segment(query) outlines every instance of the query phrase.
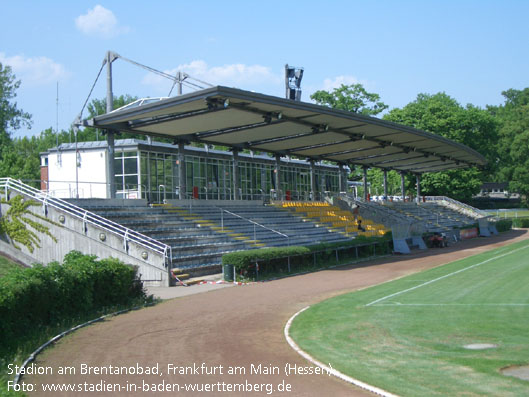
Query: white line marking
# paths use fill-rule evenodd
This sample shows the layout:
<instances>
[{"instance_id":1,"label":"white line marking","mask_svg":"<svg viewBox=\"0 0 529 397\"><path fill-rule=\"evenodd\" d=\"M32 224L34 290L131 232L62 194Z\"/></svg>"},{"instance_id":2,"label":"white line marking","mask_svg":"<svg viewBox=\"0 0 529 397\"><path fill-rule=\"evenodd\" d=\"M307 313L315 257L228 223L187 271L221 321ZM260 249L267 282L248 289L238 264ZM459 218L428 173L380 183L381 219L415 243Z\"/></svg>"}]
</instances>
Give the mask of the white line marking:
<instances>
[{"instance_id":1,"label":"white line marking","mask_svg":"<svg viewBox=\"0 0 529 397\"><path fill-rule=\"evenodd\" d=\"M468 303L430 303L432 304L426 303L405 303L395 302L393 303L384 303L376 305L378 306L529 306L529 303L484 303L478 304Z\"/></svg>"},{"instance_id":2,"label":"white line marking","mask_svg":"<svg viewBox=\"0 0 529 397\"><path fill-rule=\"evenodd\" d=\"M301 349L289 335L289 330L293 320L301 313L309 308L311 306L307 306L296 313L287 321L284 330L285 337L290 346L299 354L314 365L315 365L321 368L328 374L332 375L352 384L376 394L385 397L399 397L396 395L388 392L384 390L368 384L344 374L337 370L318 361Z\"/></svg>"},{"instance_id":3,"label":"white line marking","mask_svg":"<svg viewBox=\"0 0 529 397\"><path fill-rule=\"evenodd\" d=\"M369 303L365 305L367 307L392 297L411 291L430 284L440 280L462 272L476 267L489 262L511 254L527 248L529 247L529 245L527 246L521 247L503 254L493 257L481 262L448 274L429 281L413 287L394 293L378 299Z\"/></svg>"}]
</instances>

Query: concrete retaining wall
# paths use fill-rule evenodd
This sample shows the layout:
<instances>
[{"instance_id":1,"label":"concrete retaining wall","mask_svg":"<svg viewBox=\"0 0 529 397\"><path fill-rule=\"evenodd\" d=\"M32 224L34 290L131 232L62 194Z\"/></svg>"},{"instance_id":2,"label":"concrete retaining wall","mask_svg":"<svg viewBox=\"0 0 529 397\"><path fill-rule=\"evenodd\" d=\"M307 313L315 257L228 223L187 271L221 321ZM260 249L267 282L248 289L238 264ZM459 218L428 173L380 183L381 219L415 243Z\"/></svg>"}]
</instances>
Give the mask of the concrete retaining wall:
<instances>
[{"instance_id":1,"label":"concrete retaining wall","mask_svg":"<svg viewBox=\"0 0 529 397\"><path fill-rule=\"evenodd\" d=\"M100 258L114 257L124 262L138 267L138 272L146 285L169 285L169 275L163 254L151 250L136 243L128 241L126 247L123 237L114 234L96 225L85 223L80 219L62 211L49 206L45 209L41 204L40 206L30 207L30 211L45 217L59 225L50 223L34 218L34 219L48 227L50 232L59 242L55 243L48 235L37 232L41 242L41 248L36 247L32 253L23 245L20 250L15 249L9 239L4 240L0 245L0 249L5 249L6 253L29 265L36 263L46 264L52 261L62 262L63 256L74 249L85 254L95 255ZM1 204L0 214L5 214L9 207L7 204ZM6 245L10 245L10 249L6 249Z\"/></svg>"}]
</instances>

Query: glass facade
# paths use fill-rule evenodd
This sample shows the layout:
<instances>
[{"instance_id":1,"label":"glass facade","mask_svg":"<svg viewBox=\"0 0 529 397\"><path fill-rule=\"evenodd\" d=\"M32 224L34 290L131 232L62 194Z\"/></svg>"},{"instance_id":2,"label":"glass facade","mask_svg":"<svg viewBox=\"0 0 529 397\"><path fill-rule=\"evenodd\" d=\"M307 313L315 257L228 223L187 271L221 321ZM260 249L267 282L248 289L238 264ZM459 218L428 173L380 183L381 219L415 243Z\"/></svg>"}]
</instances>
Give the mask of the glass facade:
<instances>
[{"instance_id":1,"label":"glass facade","mask_svg":"<svg viewBox=\"0 0 529 397\"><path fill-rule=\"evenodd\" d=\"M168 199L178 199L180 184L179 177L180 165L177 150L158 149L155 145L148 146L148 150L143 149L148 145L138 145L137 150L115 148L115 181L118 198L143 198L151 202L161 202ZM238 191L237 196L244 200L258 200L272 198L287 200L311 200L311 168L309 162L282 159L279 171L281 180L279 190L276 186L276 160L266 156L252 156L239 154L237 179ZM235 198L233 160L231 153L202 151L195 149L185 151L185 188L184 197L209 200L227 200ZM339 168L331 165L317 164L315 168L315 200L322 200L325 194L339 193Z\"/></svg>"},{"instance_id":2,"label":"glass facade","mask_svg":"<svg viewBox=\"0 0 529 397\"><path fill-rule=\"evenodd\" d=\"M173 154L162 153L154 151L140 151L141 187L141 198L145 198L151 202L161 202L165 199L173 198L179 186L178 161L177 156Z\"/></svg>"},{"instance_id":3,"label":"glass facade","mask_svg":"<svg viewBox=\"0 0 529 397\"><path fill-rule=\"evenodd\" d=\"M232 161L216 158L205 157L190 155L185 155L186 177L186 198L228 200L232 195Z\"/></svg>"},{"instance_id":4,"label":"glass facade","mask_svg":"<svg viewBox=\"0 0 529 397\"><path fill-rule=\"evenodd\" d=\"M116 185L116 197L121 198L128 198L132 199L141 197L139 186L138 159L138 152L134 151L116 150L114 158L115 183Z\"/></svg>"},{"instance_id":5,"label":"glass facade","mask_svg":"<svg viewBox=\"0 0 529 397\"><path fill-rule=\"evenodd\" d=\"M253 162L244 160L239 160L239 181L240 195L243 200L258 200L264 198L270 191L273 185L274 165L260 162Z\"/></svg>"}]
</instances>

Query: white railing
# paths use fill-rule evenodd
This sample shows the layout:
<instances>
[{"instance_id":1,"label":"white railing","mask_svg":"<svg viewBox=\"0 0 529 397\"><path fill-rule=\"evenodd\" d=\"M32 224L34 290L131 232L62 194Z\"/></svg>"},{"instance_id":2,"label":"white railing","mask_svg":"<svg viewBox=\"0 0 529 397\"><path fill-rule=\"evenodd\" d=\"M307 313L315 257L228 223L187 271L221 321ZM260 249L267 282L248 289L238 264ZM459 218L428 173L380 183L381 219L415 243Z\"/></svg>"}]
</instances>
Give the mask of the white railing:
<instances>
[{"instance_id":1,"label":"white railing","mask_svg":"<svg viewBox=\"0 0 529 397\"><path fill-rule=\"evenodd\" d=\"M221 227L223 231L224 229L224 215L222 214L226 213L241 219L248 222L254 226L253 231L254 237L254 241L258 241L256 239L256 226L263 228L279 235L287 239L287 245L290 246L290 237L287 235L283 233L263 225L250 219L246 218L242 216L225 209L218 207L220 211L221 215Z\"/></svg>"},{"instance_id":2,"label":"white railing","mask_svg":"<svg viewBox=\"0 0 529 397\"><path fill-rule=\"evenodd\" d=\"M361 200L347 193L339 196L351 207L354 205L358 206L362 211L365 217L372 220L377 223L381 223L387 226L397 223L398 224L402 223L407 224L411 222L405 215L398 213L390 207L388 208L381 204L368 201Z\"/></svg>"},{"instance_id":3,"label":"white railing","mask_svg":"<svg viewBox=\"0 0 529 397\"><path fill-rule=\"evenodd\" d=\"M440 202L440 203L444 202L448 203L448 207L454 208L460 212L473 218L479 218L491 216L485 212L471 206L458 201L446 196L426 196L426 201L435 202Z\"/></svg>"},{"instance_id":4,"label":"white railing","mask_svg":"<svg viewBox=\"0 0 529 397\"><path fill-rule=\"evenodd\" d=\"M91 224L108 232L121 237L125 248L129 242L135 243L144 248L163 255L165 259L166 266L170 266L172 259L172 251L171 247L150 237L137 232L84 209L61 199L50 196L47 192L41 191L11 178L0 178L0 190L3 190L7 201L9 190L15 191L23 194L43 204L45 210L47 206L55 208L83 221L83 224Z\"/></svg>"}]
</instances>

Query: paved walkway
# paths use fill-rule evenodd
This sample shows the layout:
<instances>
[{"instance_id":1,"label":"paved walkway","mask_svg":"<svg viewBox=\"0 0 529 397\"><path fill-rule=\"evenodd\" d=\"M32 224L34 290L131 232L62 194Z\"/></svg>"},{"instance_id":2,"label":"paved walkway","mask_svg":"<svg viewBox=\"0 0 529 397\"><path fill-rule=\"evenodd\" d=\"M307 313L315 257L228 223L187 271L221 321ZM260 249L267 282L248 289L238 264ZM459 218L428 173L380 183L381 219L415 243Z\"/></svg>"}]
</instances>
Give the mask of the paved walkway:
<instances>
[{"instance_id":1,"label":"paved walkway","mask_svg":"<svg viewBox=\"0 0 529 397\"><path fill-rule=\"evenodd\" d=\"M171 299L195 294L207 292L229 287L233 287L235 285L232 283L225 283L221 284L201 284L193 285L186 287L181 286L167 287L147 287L147 293L163 300Z\"/></svg>"},{"instance_id":2,"label":"paved walkway","mask_svg":"<svg viewBox=\"0 0 529 397\"><path fill-rule=\"evenodd\" d=\"M38 389L41 383L70 383L78 385L99 385L120 384L122 391L111 395L168 395L176 393L162 392L140 392L142 385L177 384L181 387L192 384L208 388L209 392L179 392L186 395L230 396L234 395L335 396L366 396L371 394L327 375L285 373L285 369L308 367L308 363L294 352L287 343L283 334L285 324L289 317L303 307L333 296L400 277L529 237L527 231L511 231L500 236L470 240L445 249L434 249L408 256L396 256L354 266L347 266L248 286L220 287L209 291L207 285L197 285L192 291L204 288L204 292L167 300L155 306L138 311L128 313L77 331L40 355L36 364L51 367L53 374L34 376L26 375L23 381L35 383ZM96 373L107 370L111 366L137 367L159 366L160 375L116 375ZM62 365L76 368L76 375L62 375L57 372ZM29 395L91 395L83 392L51 393L37 392ZM82 365L99 368L88 374L81 374ZM221 391L242 384L246 391ZM235 374L228 374L228 367L238 368ZM171 370L180 366L185 375ZM137 393L129 392L133 385L139 389ZM290 391L279 392L288 383ZM267 389L268 385L274 388L271 394Z\"/></svg>"}]
</instances>

